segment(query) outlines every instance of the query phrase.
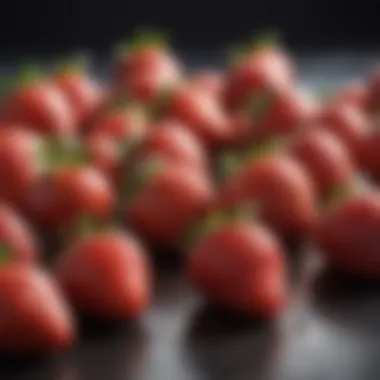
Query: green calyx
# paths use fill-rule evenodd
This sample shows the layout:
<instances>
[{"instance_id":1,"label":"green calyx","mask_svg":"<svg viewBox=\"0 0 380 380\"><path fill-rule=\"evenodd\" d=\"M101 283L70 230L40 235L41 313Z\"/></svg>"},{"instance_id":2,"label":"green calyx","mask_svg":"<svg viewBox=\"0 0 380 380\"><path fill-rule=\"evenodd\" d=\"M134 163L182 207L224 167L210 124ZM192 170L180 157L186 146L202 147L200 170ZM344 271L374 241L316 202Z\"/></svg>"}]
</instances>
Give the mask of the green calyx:
<instances>
[{"instance_id":1,"label":"green calyx","mask_svg":"<svg viewBox=\"0 0 380 380\"><path fill-rule=\"evenodd\" d=\"M353 196L359 191L360 185L356 179L353 183L349 184L339 184L332 187L322 199L322 209L328 209L337 205L345 201Z\"/></svg>"},{"instance_id":2,"label":"green calyx","mask_svg":"<svg viewBox=\"0 0 380 380\"><path fill-rule=\"evenodd\" d=\"M270 29L255 36L243 45L239 45L232 48L228 53L229 61L234 64L240 61L249 55L257 51L275 48L280 45L280 33L274 29Z\"/></svg>"},{"instance_id":3,"label":"green calyx","mask_svg":"<svg viewBox=\"0 0 380 380\"><path fill-rule=\"evenodd\" d=\"M128 43L123 43L119 44L116 48L116 54L120 57L124 57L132 53L138 52L147 49L151 48L155 48L166 49L169 43L169 39L168 34L158 30L151 28L141 28L136 30L132 35Z\"/></svg>"},{"instance_id":4,"label":"green calyx","mask_svg":"<svg viewBox=\"0 0 380 380\"><path fill-rule=\"evenodd\" d=\"M0 266L2 266L5 264L6 264L11 261L11 257L10 250L7 244L0 242Z\"/></svg>"},{"instance_id":5,"label":"green calyx","mask_svg":"<svg viewBox=\"0 0 380 380\"><path fill-rule=\"evenodd\" d=\"M106 115L111 112L111 114L116 113L116 114L125 112L127 114L131 114L138 115L143 121L145 116L145 110L143 105L137 101L133 99L127 94L123 93L124 94L118 94L111 104L106 107Z\"/></svg>"},{"instance_id":6,"label":"green calyx","mask_svg":"<svg viewBox=\"0 0 380 380\"><path fill-rule=\"evenodd\" d=\"M225 153L219 158L218 167L218 171L221 178L219 179L223 180L227 178L238 169L243 160L242 153L240 152L227 152L229 153Z\"/></svg>"},{"instance_id":7,"label":"green calyx","mask_svg":"<svg viewBox=\"0 0 380 380\"><path fill-rule=\"evenodd\" d=\"M266 116L270 111L275 101L275 95L270 91L262 91L264 92L259 92L252 95L248 101L246 107L246 111L250 120L254 123L260 123Z\"/></svg>"},{"instance_id":8,"label":"green calyx","mask_svg":"<svg viewBox=\"0 0 380 380\"><path fill-rule=\"evenodd\" d=\"M120 142L117 146L117 153L119 158L121 158L132 157L136 150L136 149L139 145L140 139L137 138L133 136L128 136L130 137L126 138Z\"/></svg>"},{"instance_id":9,"label":"green calyx","mask_svg":"<svg viewBox=\"0 0 380 380\"><path fill-rule=\"evenodd\" d=\"M255 145L235 151L225 153L219 158L218 165L218 172L221 180L228 178L247 162L254 160L259 160L279 153L285 151L288 145L288 140L283 137L276 137Z\"/></svg>"},{"instance_id":10,"label":"green calyx","mask_svg":"<svg viewBox=\"0 0 380 380\"><path fill-rule=\"evenodd\" d=\"M264 49L273 48L279 45L280 45L280 41L281 39L280 34L277 30L273 29L271 29L261 33L257 36L251 39L251 40L248 44L248 48L250 52L259 50Z\"/></svg>"},{"instance_id":11,"label":"green calyx","mask_svg":"<svg viewBox=\"0 0 380 380\"><path fill-rule=\"evenodd\" d=\"M131 104L136 104L134 100L132 100L130 96L128 94L122 93L124 94L118 94L117 96L112 103L112 104L109 105L108 110L111 111L121 111L129 109L131 106Z\"/></svg>"},{"instance_id":12,"label":"green calyx","mask_svg":"<svg viewBox=\"0 0 380 380\"><path fill-rule=\"evenodd\" d=\"M171 100L173 97L174 89L171 87L165 87L160 90L148 111L149 118L152 120L156 120L161 118L165 113L169 105Z\"/></svg>"},{"instance_id":13,"label":"green calyx","mask_svg":"<svg viewBox=\"0 0 380 380\"><path fill-rule=\"evenodd\" d=\"M99 220L90 215L84 215L77 221L76 226L76 233L77 237L84 238L91 236L102 231L106 228L105 222L103 220Z\"/></svg>"},{"instance_id":14,"label":"green calyx","mask_svg":"<svg viewBox=\"0 0 380 380\"><path fill-rule=\"evenodd\" d=\"M248 149L245 155L245 160L256 160L261 159L268 156L271 156L280 152L284 151L287 145L287 140L281 136L276 138L270 139L265 142L256 145Z\"/></svg>"},{"instance_id":15,"label":"green calyx","mask_svg":"<svg viewBox=\"0 0 380 380\"><path fill-rule=\"evenodd\" d=\"M87 164L89 160L88 152L83 148L79 142L75 141L65 141L54 139L46 139L41 142L40 150L41 154L41 168L44 173L58 168L67 167L75 167Z\"/></svg>"},{"instance_id":16,"label":"green calyx","mask_svg":"<svg viewBox=\"0 0 380 380\"><path fill-rule=\"evenodd\" d=\"M20 72L18 76L17 85L19 87L23 87L40 81L43 76L41 68L37 65L33 64L29 64L21 68Z\"/></svg>"},{"instance_id":17,"label":"green calyx","mask_svg":"<svg viewBox=\"0 0 380 380\"><path fill-rule=\"evenodd\" d=\"M57 65L56 66L53 70L57 75L65 75L81 73L86 72L89 65L89 59L88 55L84 54L77 54L69 59L61 62Z\"/></svg>"},{"instance_id":18,"label":"green calyx","mask_svg":"<svg viewBox=\"0 0 380 380\"><path fill-rule=\"evenodd\" d=\"M243 203L237 207L227 210L212 212L205 216L202 220L191 227L187 233L185 239L185 243L187 247L194 245L197 242L209 235L217 231L224 226L245 221L253 221L259 218L259 209L258 205L249 203Z\"/></svg>"},{"instance_id":19,"label":"green calyx","mask_svg":"<svg viewBox=\"0 0 380 380\"><path fill-rule=\"evenodd\" d=\"M161 166L161 161L157 157L150 156L137 163L132 170L127 172L124 182L122 186L121 197L123 204L129 203L129 202L139 191L142 188L151 182L155 177L159 171Z\"/></svg>"},{"instance_id":20,"label":"green calyx","mask_svg":"<svg viewBox=\"0 0 380 380\"><path fill-rule=\"evenodd\" d=\"M77 219L73 224L71 228L67 231L65 237L67 242L72 242L80 240L89 238L97 234L108 232L112 231L114 227L110 225L108 220L100 219L88 214L84 214Z\"/></svg>"},{"instance_id":21,"label":"green calyx","mask_svg":"<svg viewBox=\"0 0 380 380\"><path fill-rule=\"evenodd\" d=\"M14 75L7 74L0 77L0 97L3 98L15 92L35 83L37 83L44 79L42 71L38 65L33 64L29 64L20 68L20 70Z\"/></svg>"}]
</instances>

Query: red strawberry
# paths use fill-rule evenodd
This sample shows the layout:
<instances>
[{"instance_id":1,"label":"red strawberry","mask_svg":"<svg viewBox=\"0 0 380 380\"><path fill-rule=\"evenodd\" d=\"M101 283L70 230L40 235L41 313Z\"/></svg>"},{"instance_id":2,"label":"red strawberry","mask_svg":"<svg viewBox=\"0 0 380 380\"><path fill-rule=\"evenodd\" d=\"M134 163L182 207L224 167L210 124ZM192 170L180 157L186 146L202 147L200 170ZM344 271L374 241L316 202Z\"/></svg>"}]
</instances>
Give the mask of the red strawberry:
<instances>
[{"instance_id":1,"label":"red strawberry","mask_svg":"<svg viewBox=\"0 0 380 380\"><path fill-rule=\"evenodd\" d=\"M113 188L101 172L91 166L83 166L65 167L56 169L48 173L37 183L30 196L30 208L29 212L33 220L42 227L48 229L54 229L67 228L85 216L106 219L110 216L114 205L114 195Z\"/></svg>"},{"instance_id":2,"label":"red strawberry","mask_svg":"<svg viewBox=\"0 0 380 380\"><path fill-rule=\"evenodd\" d=\"M353 196L330 208L321 219L317 226L315 236L315 241L327 263L339 270L355 276L367 278L380 278L380 257L378 253L378 247L380 243L380 194L372 191L363 193L357 196Z\"/></svg>"},{"instance_id":3,"label":"red strawberry","mask_svg":"<svg viewBox=\"0 0 380 380\"><path fill-rule=\"evenodd\" d=\"M191 85L200 90L205 92L210 95L218 99L221 99L223 93L224 87L224 78L222 74L216 71L210 70L200 70L192 75L191 78L189 78Z\"/></svg>"},{"instance_id":4,"label":"red strawberry","mask_svg":"<svg viewBox=\"0 0 380 380\"><path fill-rule=\"evenodd\" d=\"M167 47L162 37L157 34L150 34L135 35L125 53L120 54L117 64L115 73L116 87L131 97L132 99L144 102L150 102L156 99L162 91L174 85L180 80L182 69L174 56Z\"/></svg>"},{"instance_id":5,"label":"red strawberry","mask_svg":"<svg viewBox=\"0 0 380 380\"><path fill-rule=\"evenodd\" d=\"M209 179L205 173L196 169L171 162L161 162L152 157L135 168L137 177L129 179L132 186L132 192L129 196L128 206L126 212L126 217L133 227L137 231L150 242L160 246L173 248L178 246L180 239L190 227L192 223L204 214L212 199L213 191ZM132 183L137 180L138 184Z\"/></svg>"},{"instance_id":6,"label":"red strawberry","mask_svg":"<svg viewBox=\"0 0 380 380\"><path fill-rule=\"evenodd\" d=\"M5 253L10 255L12 260L27 262L32 262L36 260L38 255L37 248L37 243L32 231L26 221L12 209L6 205L0 203L0 251L4 251Z\"/></svg>"},{"instance_id":7,"label":"red strawberry","mask_svg":"<svg viewBox=\"0 0 380 380\"><path fill-rule=\"evenodd\" d=\"M368 81L367 88L368 86L367 108L368 111L376 116L378 113L380 105L380 69L378 66L373 72Z\"/></svg>"},{"instance_id":8,"label":"red strawberry","mask_svg":"<svg viewBox=\"0 0 380 380\"><path fill-rule=\"evenodd\" d=\"M369 131L369 126L368 121L362 111L355 107L347 104L334 105L322 112L320 118L320 122L322 126L337 135L348 148L353 158L359 163L360 161L360 157L361 145L363 140Z\"/></svg>"},{"instance_id":9,"label":"red strawberry","mask_svg":"<svg viewBox=\"0 0 380 380\"><path fill-rule=\"evenodd\" d=\"M380 132L376 130L372 131L363 139L360 152L360 160L363 170L369 174L374 181L380 181Z\"/></svg>"},{"instance_id":10,"label":"red strawberry","mask_svg":"<svg viewBox=\"0 0 380 380\"><path fill-rule=\"evenodd\" d=\"M146 121L141 109L136 107L123 107L117 107L107 111L97 121L85 141L85 145L90 157L90 161L110 178L118 184L123 174L125 157L132 152L132 150L140 141L144 136L146 132Z\"/></svg>"},{"instance_id":11,"label":"red strawberry","mask_svg":"<svg viewBox=\"0 0 380 380\"><path fill-rule=\"evenodd\" d=\"M207 166L207 159L205 150L195 135L186 126L179 122L174 120L163 120L165 121L158 122L151 126L139 149L139 155L142 157L146 157L150 155L158 156L166 160L192 167L201 169L205 169Z\"/></svg>"},{"instance_id":12,"label":"red strawberry","mask_svg":"<svg viewBox=\"0 0 380 380\"><path fill-rule=\"evenodd\" d=\"M0 315L0 352L8 354L26 353L31 354L65 349L72 345L75 338L75 330L71 313L55 283L46 272L35 266L30 266L17 263L11 263L0 269L0 306L2 311Z\"/></svg>"},{"instance_id":13,"label":"red strawberry","mask_svg":"<svg viewBox=\"0 0 380 380\"><path fill-rule=\"evenodd\" d=\"M350 83L345 86L336 94L333 97L329 102L331 104L344 104L356 107L363 111L367 109L369 97L369 92L367 88L363 84L359 83Z\"/></svg>"},{"instance_id":14,"label":"red strawberry","mask_svg":"<svg viewBox=\"0 0 380 380\"><path fill-rule=\"evenodd\" d=\"M257 103L255 97L252 98L252 102L248 108L248 112L250 123L249 132L250 136L250 140L256 141L263 141L281 136L287 136L301 130L315 119L319 110L319 106L315 99L308 93L295 90L292 88L287 88L275 93L268 92L266 100L262 99Z\"/></svg>"},{"instance_id":15,"label":"red strawberry","mask_svg":"<svg viewBox=\"0 0 380 380\"><path fill-rule=\"evenodd\" d=\"M306 167L314 181L320 197L326 197L338 188L352 186L354 180L356 175L356 166L353 161L347 148L339 139L336 135L332 134L330 131L318 128L313 128L302 133L295 138L290 148L292 154Z\"/></svg>"},{"instance_id":16,"label":"red strawberry","mask_svg":"<svg viewBox=\"0 0 380 380\"><path fill-rule=\"evenodd\" d=\"M11 125L8 127L0 130L0 200L14 205L18 207L23 207L31 188L38 179L41 173L41 165L43 156L41 150L41 141L36 135L15 126Z\"/></svg>"},{"instance_id":17,"label":"red strawberry","mask_svg":"<svg viewBox=\"0 0 380 380\"><path fill-rule=\"evenodd\" d=\"M245 222L230 222L210 233L196 244L189 252L187 264L187 274L192 284L208 299L229 309L246 314L250 316L268 318L276 316L284 307L287 296L286 271L284 259L285 255L283 250L275 235L260 224Z\"/></svg>"},{"instance_id":18,"label":"red strawberry","mask_svg":"<svg viewBox=\"0 0 380 380\"><path fill-rule=\"evenodd\" d=\"M22 125L26 128L44 135L60 138L71 138L76 132L76 126L73 111L71 106L62 92L53 82L40 77L33 74L28 76L14 88L5 100L3 107L3 116L9 122Z\"/></svg>"},{"instance_id":19,"label":"red strawberry","mask_svg":"<svg viewBox=\"0 0 380 380\"><path fill-rule=\"evenodd\" d=\"M117 232L105 232L81 239L72 245L63 253L57 267L57 275L61 285L73 306L80 312L88 316L113 319L120 319L140 316L148 308L151 294L151 271L143 249L138 242L131 235Z\"/></svg>"},{"instance_id":20,"label":"red strawberry","mask_svg":"<svg viewBox=\"0 0 380 380\"><path fill-rule=\"evenodd\" d=\"M266 41L257 41L253 47L244 53L242 57L238 57L227 74L224 98L227 106L232 109L237 109L246 107L253 95L260 97L269 91L275 93L282 88L294 85L294 69L293 64L285 52L279 48L279 46L272 43L266 43Z\"/></svg>"},{"instance_id":21,"label":"red strawberry","mask_svg":"<svg viewBox=\"0 0 380 380\"><path fill-rule=\"evenodd\" d=\"M146 128L146 118L141 108L137 106L125 104L126 105L119 105L112 107L99 117L92 129L92 133L102 133L120 141L121 139L125 139L131 137L135 139L140 139L145 134Z\"/></svg>"},{"instance_id":22,"label":"red strawberry","mask_svg":"<svg viewBox=\"0 0 380 380\"><path fill-rule=\"evenodd\" d=\"M250 204L257 208L259 214L270 226L287 239L296 240L308 233L313 225L317 214L317 203L314 185L309 175L300 163L288 156L281 154L270 156L250 159L243 163L229 179L219 195L216 205L216 209L227 209L235 208L243 204Z\"/></svg>"},{"instance_id":23,"label":"red strawberry","mask_svg":"<svg viewBox=\"0 0 380 380\"><path fill-rule=\"evenodd\" d=\"M58 87L68 100L73 111L76 124L81 126L87 122L90 117L100 105L104 96L102 88L98 82L86 72L82 64L80 66L77 62L73 62L62 69L56 74L53 80L57 87Z\"/></svg>"},{"instance_id":24,"label":"red strawberry","mask_svg":"<svg viewBox=\"0 0 380 380\"><path fill-rule=\"evenodd\" d=\"M170 94L165 106L164 116L178 120L186 126L197 136L204 146L213 149L217 149L224 145L229 138L231 133L230 128L229 119L227 114L215 97L188 84L179 86Z\"/></svg>"}]
</instances>

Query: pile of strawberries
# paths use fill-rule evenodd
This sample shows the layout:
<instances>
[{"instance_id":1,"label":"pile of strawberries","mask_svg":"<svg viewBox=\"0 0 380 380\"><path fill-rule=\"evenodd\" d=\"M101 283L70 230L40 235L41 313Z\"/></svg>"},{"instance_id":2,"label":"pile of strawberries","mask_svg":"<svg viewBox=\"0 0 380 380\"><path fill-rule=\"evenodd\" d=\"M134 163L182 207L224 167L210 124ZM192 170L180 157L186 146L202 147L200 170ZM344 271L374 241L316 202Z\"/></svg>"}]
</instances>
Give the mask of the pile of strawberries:
<instances>
[{"instance_id":1,"label":"pile of strawberries","mask_svg":"<svg viewBox=\"0 0 380 380\"><path fill-rule=\"evenodd\" d=\"M14 82L2 99L0 116L0 352L9 354L54 351L69 347L77 340L76 315L111 320L136 318L144 314L150 305L154 272L148 252L167 252L184 256L184 270L190 283L208 300L233 311L254 317L274 318L286 307L289 291L286 259L288 242L310 241L318 248L328 265L363 280L380 278L380 194L375 185L380 178L380 132L376 129L380 100L380 75L376 72L368 82L341 89L327 99L318 99L299 90L296 68L291 58L280 46L267 40L259 40L243 48L233 58L224 72L212 71L187 72L163 41L155 36L140 36L117 56L109 83L103 84L77 65L69 65L56 72L43 74L29 70ZM58 251L47 249L47 241L58 242Z\"/></svg>"}]
</instances>

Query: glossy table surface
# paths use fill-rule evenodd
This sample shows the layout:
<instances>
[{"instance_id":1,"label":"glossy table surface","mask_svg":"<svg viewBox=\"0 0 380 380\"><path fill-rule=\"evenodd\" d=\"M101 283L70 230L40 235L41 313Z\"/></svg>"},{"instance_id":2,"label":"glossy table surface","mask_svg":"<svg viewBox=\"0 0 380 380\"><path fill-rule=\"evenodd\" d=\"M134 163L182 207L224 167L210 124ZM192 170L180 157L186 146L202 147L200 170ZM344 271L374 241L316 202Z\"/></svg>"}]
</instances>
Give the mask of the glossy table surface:
<instances>
[{"instance_id":1,"label":"glossy table surface","mask_svg":"<svg viewBox=\"0 0 380 380\"><path fill-rule=\"evenodd\" d=\"M373 284L359 284L324 271L310 248L301 248L290 253L292 288L292 297L287 311L276 321L268 322L243 320L204 304L187 284L181 272L181 265L159 262L157 266L156 291L153 304L146 316L137 322L114 325L97 324L93 322L84 322L80 342L73 350L53 358L0 360L0 380L208 380L378 380L380 376L380 286ZM333 55L300 57L301 76L306 87L328 87L342 82L348 78L358 78L369 70L377 60L375 55Z\"/></svg>"}]
</instances>

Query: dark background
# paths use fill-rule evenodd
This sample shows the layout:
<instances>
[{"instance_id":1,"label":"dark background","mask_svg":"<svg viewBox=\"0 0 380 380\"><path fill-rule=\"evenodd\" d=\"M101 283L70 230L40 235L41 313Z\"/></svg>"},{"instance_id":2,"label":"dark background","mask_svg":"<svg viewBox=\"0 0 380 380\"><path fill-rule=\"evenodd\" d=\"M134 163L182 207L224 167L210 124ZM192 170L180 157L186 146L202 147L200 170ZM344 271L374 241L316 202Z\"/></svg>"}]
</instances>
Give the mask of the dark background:
<instances>
[{"instance_id":1,"label":"dark background","mask_svg":"<svg viewBox=\"0 0 380 380\"><path fill-rule=\"evenodd\" d=\"M290 48L297 50L330 49L337 47L375 47L380 40L380 25L376 0L347 1L339 0L316 0L214 1L197 0L187 1L164 0L158 1L102 0L72 0L58 1L50 0L24 1L8 0L2 2L0 18L0 53L63 52L74 49L86 48L95 51L107 51L116 42L126 37L138 25L164 27L175 36L175 44L185 50L197 49L201 50L222 49L227 45L251 35L255 31L275 27L282 31L286 42Z\"/></svg>"},{"instance_id":2,"label":"dark background","mask_svg":"<svg viewBox=\"0 0 380 380\"><path fill-rule=\"evenodd\" d=\"M151 309L137 325L94 327L84 324L79 344L65 355L36 361L22 361L18 358L12 363L0 363L0 379L9 380L242 380L378 380L380 372L379 358L380 352L380 287L362 287L357 284L348 284L334 275L330 277L311 265L315 256L306 251L299 255L300 263L291 266L298 275L291 293L293 297L285 315L274 323L262 324L252 321L247 324L229 318L205 305L186 282L178 268L168 270L157 268L155 294ZM0 67L8 56L15 54L23 59L25 55L62 54L80 49L88 49L94 52L109 52L112 46L140 25L163 27L172 32L176 47L189 52L189 56L204 61L204 55L193 52L221 51L230 45L269 27L275 27L282 31L287 45L295 51L312 53L299 56L298 62L304 83L312 88L334 86L366 74L378 60L376 52L380 39L380 25L377 1L288 0L234 1L224 2L190 0L178 2L163 0L154 2L119 0L23 0L1 0L0 17ZM289 252L291 257L297 259L296 252ZM357 54L359 48L370 52ZM325 54L326 49L334 54Z\"/></svg>"}]
</instances>

